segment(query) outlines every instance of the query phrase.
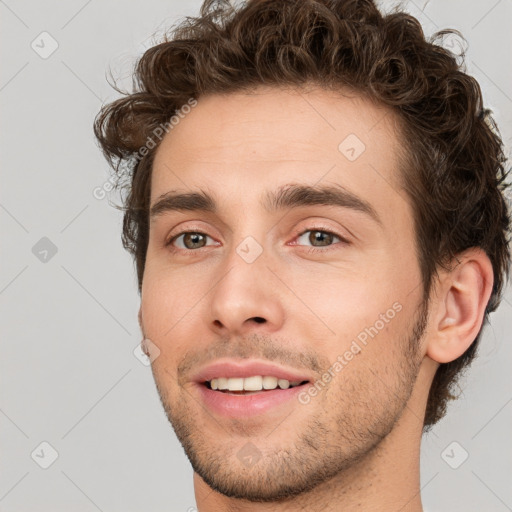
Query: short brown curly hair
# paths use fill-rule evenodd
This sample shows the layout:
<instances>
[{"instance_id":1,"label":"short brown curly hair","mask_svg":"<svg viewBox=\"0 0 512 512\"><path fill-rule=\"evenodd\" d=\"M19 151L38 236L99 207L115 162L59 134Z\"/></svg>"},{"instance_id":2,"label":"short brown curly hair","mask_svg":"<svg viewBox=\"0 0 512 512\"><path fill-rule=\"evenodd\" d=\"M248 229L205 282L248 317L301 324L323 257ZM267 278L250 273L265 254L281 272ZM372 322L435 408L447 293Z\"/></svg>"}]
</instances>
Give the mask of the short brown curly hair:
<instances>
[{"instance_id":1,"label":"short brown curly hair","mask_svg":"<svg viewBox=\"0 0 512 512\"><path fill-rule=\"evenodd\" d=\"M424 287L424 301L428 300L434 276L440 268L446 268L457 254L471 247L481 247L491 260L494 273L492 294L486 308L484 325L501 300L502 290L509 276L510 254L509 250L510 214L505 198L506 161L502 140L489 110L483 108L481 91L477 81L465 73L456 56L438 44L446 36L462 36L455 30L440 31L427 41L418 20L404 12L381 13L372 0L249 0L236 9L226 0L205 0L198 18L188 17L138 60L134 74L134 91L103 107L94 121L94 132L124 191L123 245L135 257L140 293L149 235L148 216L152 163L158 144L152 137L191 98L198 98L205 94L238 92L262 86L305 86L311 83L332 90L351 88L364 96L394 109L400 121L406 164L401 171L402 185L413 205L417 251ZM455 361L440 365L431 386L424 421L425 431L445 415L448 400L454 398L453 387L462 370L473 360L482 330L469 349Z\"/></svg>"}]
</instances>

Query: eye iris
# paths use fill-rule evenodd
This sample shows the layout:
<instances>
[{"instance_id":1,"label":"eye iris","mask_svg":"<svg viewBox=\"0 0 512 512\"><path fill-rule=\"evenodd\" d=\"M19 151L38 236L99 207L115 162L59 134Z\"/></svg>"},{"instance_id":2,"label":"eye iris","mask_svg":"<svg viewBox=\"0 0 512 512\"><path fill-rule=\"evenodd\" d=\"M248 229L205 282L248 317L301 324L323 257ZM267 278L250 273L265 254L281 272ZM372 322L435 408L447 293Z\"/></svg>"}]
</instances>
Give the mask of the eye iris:
<instances>
[{"instance_id":1,"label":"eye iris","mask_svg":"<svg viewBox=\"0 0 512 512\"><path fill-rule=\"evenodd\" d=\"M183 236L183 242L185 246L189 249L199 248L195 245L205 240L203 239L205 238L202 234L198 233L185 233ZM192 247L188 242L187 244L188 239L192 241Z\"/></svg>"},{"instance_id":2,"label":"eye iris","mask_svg":"<svg viewBox=\"0 0 512 512\"><path fill-rule=\"evenodd\" d=\"M313 246L316 242L325 242L327 238L327 243L322 243L321 246L323 245L324 246L330 244L328 243L333 241L332 240L333 235L324 231L312 231L310 234L309 239L312 244L313 242Z\"/></svg>"}]
</instances>

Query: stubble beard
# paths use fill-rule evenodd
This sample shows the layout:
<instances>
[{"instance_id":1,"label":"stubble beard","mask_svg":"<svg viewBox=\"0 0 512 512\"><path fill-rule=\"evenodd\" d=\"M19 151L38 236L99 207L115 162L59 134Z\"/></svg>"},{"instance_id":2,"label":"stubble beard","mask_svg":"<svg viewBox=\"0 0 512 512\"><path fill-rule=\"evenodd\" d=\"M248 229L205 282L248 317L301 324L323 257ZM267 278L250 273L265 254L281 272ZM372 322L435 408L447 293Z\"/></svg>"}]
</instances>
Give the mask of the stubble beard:
<instances>
[{"instance_id":1,"label":"stubble beard","mask_svg":"<svg viewBox=\"0 0 512 512\"><path fill-rule=\"evenodd\" d=\"M214 490L228 497L256 502L281 502L297 497L332 479L367 459L394 427L409 399L420 368L419 345L426 326L428 311L424 302L413 328L399 344L395 367L373 369L362 361L357 372L352 373L352 379L343 378L343 370L308 406L298 403L293 412L278 425L270 425L266 428L255 427L242 420L234 420L229 426L223 427L220 422L211 417L185 389L181 388L179 398L170 401L168 392L159 385L159 379L155 375L155 382L163 408L195 472ZM248 446L259 453L259 460L252 466L245 465L239 455L241 449ZM198 410L207 418L208 424L200 424ZM310 406L310 414L302 414ZM213 432L207 431L209 424Z\"/></svg>"}]
</instances>

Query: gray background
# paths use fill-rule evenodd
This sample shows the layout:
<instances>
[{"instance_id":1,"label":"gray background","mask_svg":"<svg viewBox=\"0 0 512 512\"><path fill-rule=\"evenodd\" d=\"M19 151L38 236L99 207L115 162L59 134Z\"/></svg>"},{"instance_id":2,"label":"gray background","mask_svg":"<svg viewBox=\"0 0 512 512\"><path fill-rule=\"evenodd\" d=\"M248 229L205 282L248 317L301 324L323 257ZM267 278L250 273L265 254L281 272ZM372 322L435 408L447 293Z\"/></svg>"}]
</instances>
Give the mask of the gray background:
<instances>
[{"instance_id":1,"label":"gray background","mask_svg":"<svg viewBox=\"0 0 512 512\"><path fill-rule=\"evenodd\" d=\"M124 87L130 87L132 65L157 35L186 15L196 15L201 2L95 0L44 1L0 0L1 60L0 76L2 186L0 192L0 216L2 239L0 274L1 347L0 368L0 413L1 451L0 510L4 512L41 511L186 511L195 506L191 468L161 408L149 368L133 354L141 338L136 318L138 303L134 266L120 244L121 214L105 200L95 199L92 191L108 182L108 168L93 139L92 122L101 105L117 97L105 79L109 65ZM420 478L426 511L512 511L511 462L512 385L510 381L512 296L508 290L506 298L486 329L478 359L462 382L465 394L450 407L448 416L423 440ZM405 8L420 19L427 34L445 27L458 28L468 40L467 68L481 83L486 105L493 109L502 134L510 149L512 118L512 69L510 65L512 0L462 1L403 2ZM49 58L39 56L53 44L48 36L38 36L46 30L59 46ZM51 463L52 449L41 442L49 443L59 456L46 470L39 466ZM385 11L396 3L382 2Z\"/></svg>"}]
</instances>

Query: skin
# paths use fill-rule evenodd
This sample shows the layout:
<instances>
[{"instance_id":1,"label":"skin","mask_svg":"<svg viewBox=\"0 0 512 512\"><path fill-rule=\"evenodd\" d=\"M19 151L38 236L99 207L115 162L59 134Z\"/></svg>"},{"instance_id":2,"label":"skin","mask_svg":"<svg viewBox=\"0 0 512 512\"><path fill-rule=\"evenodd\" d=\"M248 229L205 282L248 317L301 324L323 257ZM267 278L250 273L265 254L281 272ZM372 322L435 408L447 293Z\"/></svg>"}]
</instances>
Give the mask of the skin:
<instances>
[{"instance_id":1,"label":"skin","mask_svg":"<svg viewBox=\"0 0 512 512\"><path fill-rule=\"evenodd\" d=\"M423 308L421 276L416 253L411 203L399 185L398 156L401 146L395 113L353 94L338 94L320 89L298 90L261 87L253 92L200 97L197 106L165 136L155 155L151 188L151 205L166 191L208 191L218 202L219 212L171 211L156 217L151 223L139 318L144 336L160 351L152 363L153 374L164 409L194 469L196 506L200 512L227 511L421 511L419 464L421 436L428 391L439 363L453 360L467 349L480 329L492 286L492 267L486 255L478 249L467 250L450 272L440 272L430 297L428 316ZM402 307L307 405L294 400L257 418L228 419L216 415L202 404L191 377L200 366L222 357L261 359L304 371L318 379L350 347L353 340L397 303ZM263 193L290 184L341 185L369 203L380 217L380 224L363 212L344 207L313 205L268 214L259 203ZM365 143L364 153L350 162L337 147L351 133ZM261 245L262 254L249 264L235 250L250 235ZM248 442L259 458L250 468L237 456ZM166 241L182 232L208 234L204 239L180 237L167 247ZM315 242L314 234L320 230L328 242Z\"/></svg>"}]
</instances>

